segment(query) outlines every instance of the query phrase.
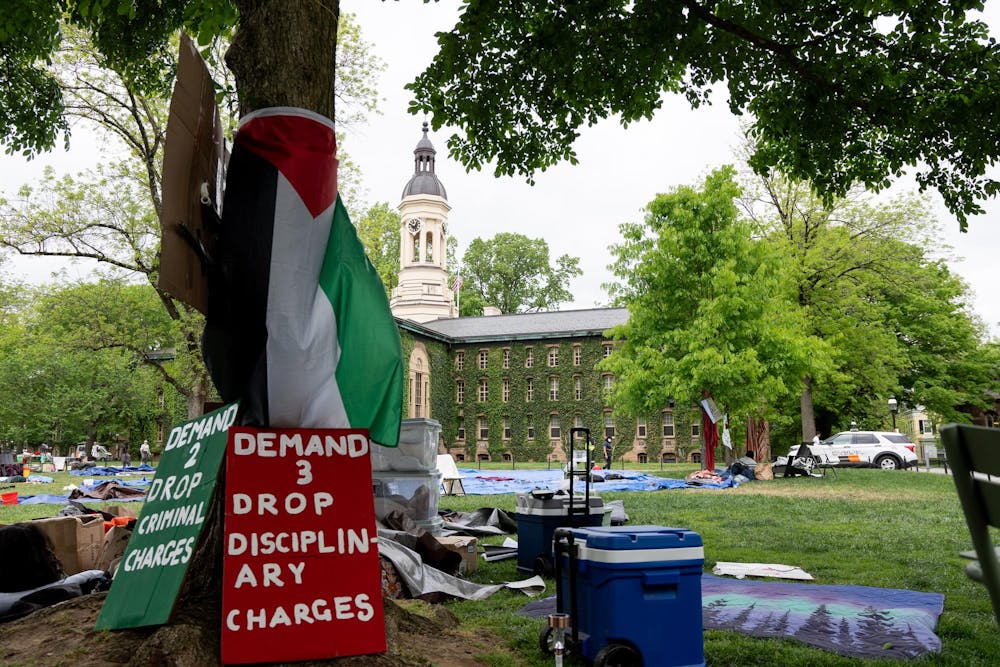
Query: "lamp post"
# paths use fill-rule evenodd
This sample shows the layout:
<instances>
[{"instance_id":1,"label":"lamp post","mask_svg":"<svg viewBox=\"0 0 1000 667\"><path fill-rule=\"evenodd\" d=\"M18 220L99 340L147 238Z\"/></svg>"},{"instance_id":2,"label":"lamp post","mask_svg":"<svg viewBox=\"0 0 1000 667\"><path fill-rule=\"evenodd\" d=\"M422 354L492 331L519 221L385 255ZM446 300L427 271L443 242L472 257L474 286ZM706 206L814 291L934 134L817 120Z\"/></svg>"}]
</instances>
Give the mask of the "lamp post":
<instances>
[{"instance_id":1,"label":"lamp post","mask_svg":"<svg viewBox=\"0 0 1000 667\"><path fill-rule=\"evenodd\" d=\"M898 411L898 401L893 397L888 398L888 404L889 408L892 418L892 426L894 433L896 430L896 415Z\"/></svg>"}]
</instances>

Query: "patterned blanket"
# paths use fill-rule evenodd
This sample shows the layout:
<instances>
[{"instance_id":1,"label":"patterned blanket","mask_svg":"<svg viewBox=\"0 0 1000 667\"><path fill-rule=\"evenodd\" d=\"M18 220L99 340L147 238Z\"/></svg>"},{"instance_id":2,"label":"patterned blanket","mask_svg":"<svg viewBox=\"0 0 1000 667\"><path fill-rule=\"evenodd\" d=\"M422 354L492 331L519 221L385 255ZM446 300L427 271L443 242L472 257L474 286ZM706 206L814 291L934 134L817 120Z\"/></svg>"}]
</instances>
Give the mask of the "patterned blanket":
<instances>
[{"instance_id":1,"label":"patterned blanket","mask_svg":"<svg viewBox=\"0 0 1000 667\"><path fill-rule=\"evenodd\" d=\"M703 621L705 629L729 630L762 637L786 637L819 648L853 657L905 659L941 651L941 640L934 632L943 607L943 594L857 586L728 579L705 574L702 580Z\"/></svg>"},{"instance_id":2,"label":"patterned blanket","mask_svg":"<svg viewBox=\"0 0 1000 667\"><path fill-rule=\"evenodd\" d=\"M853 657L900 659L916 658L930 652L941 652L941 640L934 632L943 609L944 596L937 593L843 585L827 585L725 578L704 574L702 578L703 625L706 630L726 630L762 637L779 637L797 640L814 647ZM532 617L543 617L556 611L555 596L530 603L518 613Z\"/></svg>"}]
</instances>

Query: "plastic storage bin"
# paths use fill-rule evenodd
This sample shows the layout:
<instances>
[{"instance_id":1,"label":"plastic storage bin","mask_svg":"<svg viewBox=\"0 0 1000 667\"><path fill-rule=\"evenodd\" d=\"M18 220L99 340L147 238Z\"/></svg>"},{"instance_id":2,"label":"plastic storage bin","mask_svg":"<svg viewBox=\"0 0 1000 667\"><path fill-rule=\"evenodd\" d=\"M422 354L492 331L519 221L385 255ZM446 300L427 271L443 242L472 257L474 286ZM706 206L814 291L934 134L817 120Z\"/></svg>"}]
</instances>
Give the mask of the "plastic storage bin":
<instances>
[{"instance_id":1,"label":"plastic storage bin","mask_svg":"<svg viewBox=\"0 0 1000 667\"><path fill-rule=\"evenodd\" d=\"M561 532L557 535L556 554L559 560L557 585L558 611L571 614L570 624L578 634L579 650L589 661L608 646L630 648L642 655L642 664L669 667L704 665L701 582L704 559L703 543L700 535L687 529L655 526L570 528L573 543ZM571 555L572 545L576 547L576 556Z\"/></svg>"},{"instance_id":2,"label":"plastic storage bin","mask_svg":"<svg viewBox=\"0 0 1000 667\"><path fill-rule=\"evenodd\" d=\"M373 444L371 451L371 462L373 471L433 472L436 468L439 436L441 431L441 424L433 419L419 418L402 419L399 443L398 447L385 447Z\"/></svg>"},{"instance_id":3,"label":"plastic storage bin","mask_svg":"<svg viewBox=\"0 0 1000 667\"><path fill-rule=\"evenodd\" d=\"M419 525L433 532L438 532L441 525L438 509L441 490L441 474L436 471L423 473L387 472L373 472L373 489L375 500L375 510L376 518L381 521L391 512L399 511L412 519Z\"/></svg>"},{"instance_id":4,"label":"plastic storage bin","mask_svg":"<svg viewBox=\"0 0 1000 667\"><path fill-rule=\"evenodd\" d=\"M532 493L518 493L516 500L516 512L518 544L518 569L527 572L546 574L551 573L553 564L553 535L556 528L570 526L573 521L586 526L600 526L604 518L604 501L596 495L590 495L590 505L586 516L582 513L570 515L570 500L568 495L554 496L550 493L539 495ZM574 507L582 508L586 498L581 495L575 495L573 502Z\"/></svg>"}]
</instances>

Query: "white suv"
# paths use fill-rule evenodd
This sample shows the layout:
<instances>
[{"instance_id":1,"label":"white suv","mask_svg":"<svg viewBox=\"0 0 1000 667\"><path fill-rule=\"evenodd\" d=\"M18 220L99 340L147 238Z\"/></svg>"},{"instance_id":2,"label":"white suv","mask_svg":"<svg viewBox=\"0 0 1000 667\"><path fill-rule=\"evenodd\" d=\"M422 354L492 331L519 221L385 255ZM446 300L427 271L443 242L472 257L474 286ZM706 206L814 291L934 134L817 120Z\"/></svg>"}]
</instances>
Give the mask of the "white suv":
<instances>
[{"instance_id":1,"label":"white suv","mask_svg":"<svg viewBox=\"0 0 1000 667\"><path fill-rule=\"evenodd\" d=\"M859 467L876 467L886 470L892 470L916 466L918 461L915 451L915 446L905 434L893 432L855 431L840 432L816 445L807 445L817 459L833 465ZM795 456L798 452L798 446L792 448L789 456Z\"/></svg>"}]
</instances>

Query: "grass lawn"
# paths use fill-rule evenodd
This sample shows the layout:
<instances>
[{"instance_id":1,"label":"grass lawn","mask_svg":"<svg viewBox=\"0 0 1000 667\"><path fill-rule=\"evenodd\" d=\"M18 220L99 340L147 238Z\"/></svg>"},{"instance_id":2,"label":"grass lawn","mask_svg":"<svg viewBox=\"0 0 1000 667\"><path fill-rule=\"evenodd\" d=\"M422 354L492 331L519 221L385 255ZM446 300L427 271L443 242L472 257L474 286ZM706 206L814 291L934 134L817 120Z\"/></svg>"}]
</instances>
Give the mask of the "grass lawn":
<instances>
[{"instance_id":1,"label":"grass lawn","mask_svg":"<svg viewBox=\"0 0 1000 667\"><path fill-rule=\"evenodd\" d=\"M605 500L623 499L631 523L684 527L703 535L708 572L716 561L772 562L801 566L823 584L851 584L944 593L945 605L937 632L943 641L943 653L906 664L961 665L1000 665L1000 636L985 588L965 577L959 552L971 546L951 477L934 473L840 470L837 477L780 479L746 484L736 489L604 493ZM503 591L484 601L450 601L445 605L460 618L465 629L488 628L511 643L493 655L477 656L493 665L552 665L552 658L541 653L536 644L543 620L522 618L515 614L529 599L521 594ZM757 639L731 632L711 631L705 633L705 652L708 665L853 665L904 664L899 662L850 659L785 640ZM514 495L442 497L441 508L469 511L480 507L497 507L513 513ZM523 579L513 560L481 564L471 578L483 584ZM60 505L25 505L0 507L0 524L56 514ZM17 485L20 493L63 493L62 487L81 478L58 472L52 485ZM697 466L668 463L661 474L680 478ZM631 467L659 473L658 464ZM483 469L504 470L504 465L494 464ZM669 641L669 626L664 624L664 641Z\"/></svg>"}]
</instances>

